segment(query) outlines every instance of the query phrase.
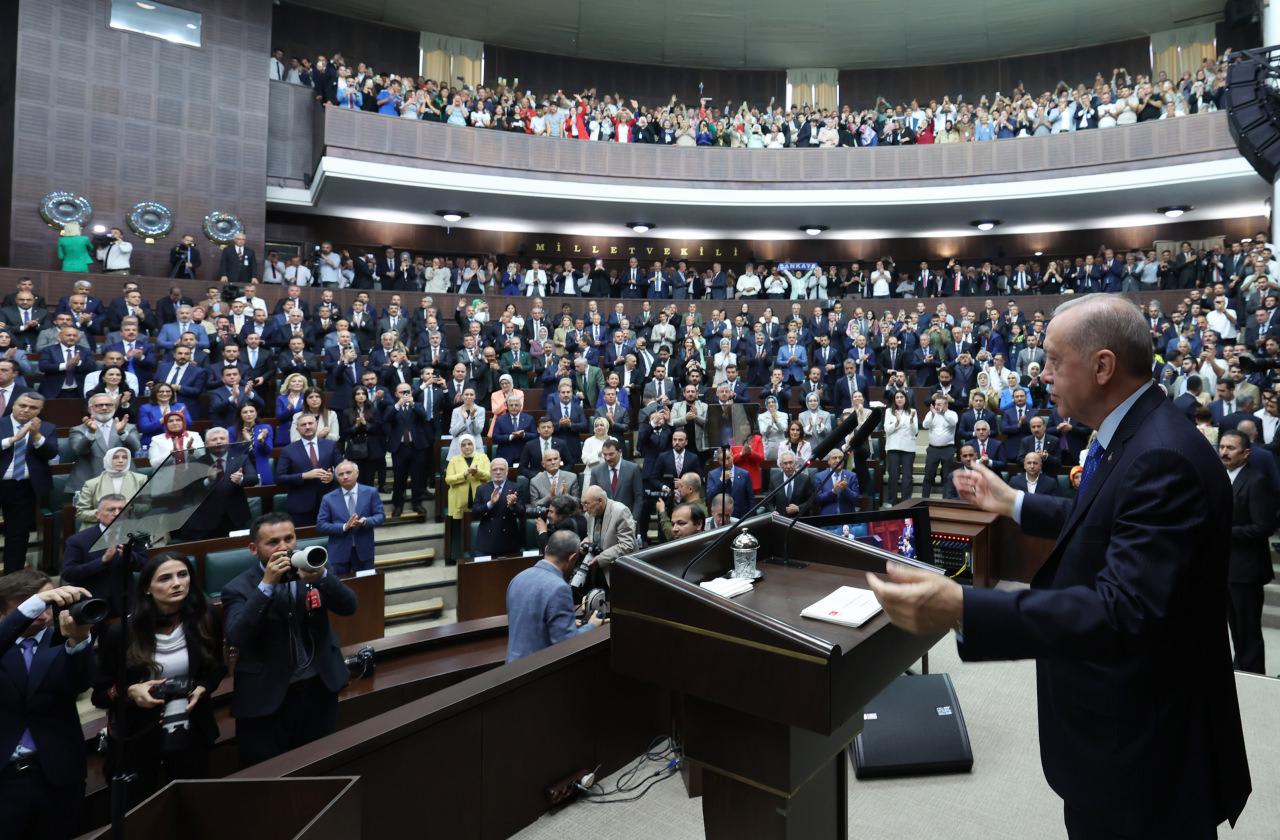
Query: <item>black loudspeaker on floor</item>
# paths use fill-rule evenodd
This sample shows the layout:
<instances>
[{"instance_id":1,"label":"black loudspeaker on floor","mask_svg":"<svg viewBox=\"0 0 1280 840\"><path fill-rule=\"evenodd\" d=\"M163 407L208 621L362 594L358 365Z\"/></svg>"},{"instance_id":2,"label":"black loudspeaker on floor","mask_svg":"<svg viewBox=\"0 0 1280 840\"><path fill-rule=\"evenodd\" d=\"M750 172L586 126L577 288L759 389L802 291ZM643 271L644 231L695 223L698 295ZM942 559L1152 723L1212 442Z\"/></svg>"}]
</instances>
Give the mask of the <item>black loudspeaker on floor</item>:
<instances>
[{"instance_id":1,"label":"black loudspeaker on floor","mask_svg":"<svg viewBox=\"0 0 1280 840\"><path fill-rule=\"evenodd\" d=\"M972 770L973 756L962 712L949 675L945 674L901 675L864 708L864 727L848 749L858 779L968 772Z\"/></svg>"}]
</instances>

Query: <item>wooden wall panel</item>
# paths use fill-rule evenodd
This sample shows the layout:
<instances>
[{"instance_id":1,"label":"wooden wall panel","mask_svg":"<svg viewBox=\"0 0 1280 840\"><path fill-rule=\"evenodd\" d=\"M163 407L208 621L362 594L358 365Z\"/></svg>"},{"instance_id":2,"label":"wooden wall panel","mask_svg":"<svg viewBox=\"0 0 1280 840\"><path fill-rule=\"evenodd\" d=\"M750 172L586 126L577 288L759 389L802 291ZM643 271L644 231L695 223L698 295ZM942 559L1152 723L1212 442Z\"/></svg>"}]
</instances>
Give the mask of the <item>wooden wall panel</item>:
<instances>
[{"instance_id":1,"label":"wooden wall panel","mask_svg":"<svg viewBox=\"0 0 1280 840\"><path fill-rule=\"evenodd\" d=\"M203 13L203 47L194 48L108 28L110 0L18 0L17 59L18 67L75 67L77 82L52 88L40 73L18 73L15 79L15 112L9 265L49 265L56 252L56 234L37 215L40 198L60 188L85 195L94 205L93 223L124 228L127 210L138 201L159 201L175 213L175 234L151 247L140 247L135 236L134 268L160 276L168 272L167 251L183 232L199 235L204 216L215 209L241 216L252 244L261 242L265 215L268 73L271 0L170 0L166 2Z\"/></svg>"}]
</instances>

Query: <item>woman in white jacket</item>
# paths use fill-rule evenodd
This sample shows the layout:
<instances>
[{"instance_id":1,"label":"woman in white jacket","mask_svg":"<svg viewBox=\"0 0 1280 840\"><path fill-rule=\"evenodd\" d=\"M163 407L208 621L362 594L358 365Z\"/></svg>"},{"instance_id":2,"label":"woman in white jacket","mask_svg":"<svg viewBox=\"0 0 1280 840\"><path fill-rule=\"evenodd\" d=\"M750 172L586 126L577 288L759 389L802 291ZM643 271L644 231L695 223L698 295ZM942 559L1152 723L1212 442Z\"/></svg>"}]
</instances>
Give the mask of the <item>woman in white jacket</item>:
<instances>
[{"instance_id":1,"label":"woman in white jacket","mask_svg":"<svg viewBox=\"0 0 1280 840\"><path fill-rule=\"evenodd\" d=\"M787 413L779 410L778 399L771 395L766 398L764 410L758 415L758 428L765 447L765 460L776 460L780 445L786 440L786 431L790 419Z\"/></svg>"},{"instance_id":2,"label":"woman in white jacket","mask_svg":"<svg viewBox=\"0 0 1280 840\"><path fill-rule=\"evenodd\" d=\"M719 344L720 350L713 357L714 374L712 385L717 386L727 381L726 369L730 366L737 366L737 356L732 350L732 341L727 338L721 338Z\"/></svg>"},{"instance_id":3,"label":"woman in white jacket","mask_svg":"<svg viewBox=\"0 0 1280 840\"><path fill-rule=\"evenodd\" d=\"M475 388L467 387L462 391L462 404L452 410L450 425L450 434L452 438L447 458L452 458L460 453L460 436L471 435L475 441L482 441L485 425L485 408L476 404Z\"/></svg>"},{"instance_id":4,"label":"woman in white jacket","mask_svg":"<svg viewBox=\"0 0 1280 840\"><path fill-rule=\"evenodd\" d=\"M789 283L791 292L789 297L793 300L799 300L806 299L809 295L809 289L814 273L813 268L798 276L794 275L789 269L785 269L782 273Z\"/></svg>"},{"instance_id":5,"label":"woman in white jacket","mask_svg":"<svg viewBox=\"0 0 1280 840\"><path fill-rule=\"evenodd\" d=\"M892 505L911 496L913 484L913 472L919 426L918 416L913 406L908 403L906 392L898 391L893 394L890 408L884 418L885 444L887 458L888 474L886 478L888 502Z\"/></svg>"},{"instance_id":6,"label":"woman in white jacket","mask_svg":"<svg viewBox=\"0 0 1280 840\"><path fill-rule=\"evenodd\" d=\"M179 412L171 412L162 419L163 433L153 437L148 448L148 456L151 467L156 468L175 452L174 464L183 462L192 450L202 450L204 445L199 434L187 430L185 416Z\"/></svg>"}]
</instances>

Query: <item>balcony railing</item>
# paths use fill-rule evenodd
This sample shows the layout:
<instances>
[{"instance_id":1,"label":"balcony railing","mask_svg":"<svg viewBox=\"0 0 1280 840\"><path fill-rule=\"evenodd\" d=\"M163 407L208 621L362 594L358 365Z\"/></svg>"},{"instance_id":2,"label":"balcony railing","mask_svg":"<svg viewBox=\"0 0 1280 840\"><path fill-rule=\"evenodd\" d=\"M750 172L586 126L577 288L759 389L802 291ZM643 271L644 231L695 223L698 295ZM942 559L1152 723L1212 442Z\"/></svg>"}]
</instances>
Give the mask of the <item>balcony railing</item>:
<instances>
[{"instance_id":1,"label":"balcony railing","mask_svg":"<svg viewBox=\"0 0 1280 840\"><path fill-rule=\"evenodd\" d=\"M612 181L669 186L766 189L880 187L983 181L1020 180L1078 176L1232 157L1238 154L1222 112L1047 136L955 144L891 147L768 150L639 145L555 139L325 108L321 120L314 119L314 101L307 90L284 84L271 84L272 143L267 168L273 183L299 185L320 154L423 168L516 175L537 179Z\"/></svg>"}]
</instances>

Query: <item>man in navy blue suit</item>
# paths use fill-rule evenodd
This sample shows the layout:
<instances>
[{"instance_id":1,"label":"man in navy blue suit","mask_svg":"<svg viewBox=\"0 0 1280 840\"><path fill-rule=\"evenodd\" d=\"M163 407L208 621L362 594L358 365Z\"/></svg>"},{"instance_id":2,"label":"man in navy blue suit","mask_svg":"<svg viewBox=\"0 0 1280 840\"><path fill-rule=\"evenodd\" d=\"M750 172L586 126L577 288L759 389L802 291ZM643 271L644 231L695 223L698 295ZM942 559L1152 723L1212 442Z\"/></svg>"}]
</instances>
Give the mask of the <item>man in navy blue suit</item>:
<instances>
[{"instance_id":1,"label":"man in navy blue suit","mask_svg":"<svg viewBox=\"0 0 1280 840\"><path fill-rule=\"evenodd\" d=\"M100 498L96 512L97 524L77 532L66 539L63 546L62 579L67 583L85 587L94 597L106 600L110 608L110 616L117 617L127 614L126 601L132 600L124 590L118 569L120 563L127 563L132 571L140 570L147 560L145 548L140 545L135 546L131 555L126 558L123 545L113 545L94 551L93 547L110 524L126 506L127 500L124 495L111 493Z\"/></svg>"},{"instance_id":2,"label":"man in navy blue suit","mask_svg":"<svg viewBox=\"0 0 1280 840\"><path fill-rule=\"evenodd\" d=\"M374 529L385 521L385 513L377 490L372 487L358 484L359 468L353 461L342 461L334 471L338 486L323 497L317 523L317 531L328 536L328 560L333 572L339 575L373 569L375 548Z\"/></svg>"},{"instance_id":3,"label":"man in navy blue suit","mask_svg":"<svg viewBox=\"0 0 1280 840\"><path fill-rule=\"evenodd\" d=\"M197 417L200 407L199 399L205 390L206 375L202 368L191 360L192 350L180 345L174 348L172 361L162 363L156 373L155 382L169 383L177 393L176 401L182 402L193 417Z\"/></svg>"},{"instance_id":4,"label":"man in navy blue suit","mask_svg":"<svg viewBox=\"0 0 1280 840\"><path fill-rule=\"evenodd\" d=\"M507 398L507 412L496 418L493 430L493 440L497 447L495 456L504 458L510 464L518 464L525 444L536 436L536 429L532 415L523 411L523 397L512 395Z\"/></svg>"},{"instance_id":5,"label":"man in navy blue suit","mask_svg":"<svg viewBox=\"0 0 1280 840\"><path fill-rule=\"evenodd\" d=\"M65 327L59 331L58 342L45 348L37 365L43 377L40 384L40 392L47 398L69 397L78 398L83 396L84 378L98 367L92 355L84 352L80 340L80 331L73 327Z\"/></svg>"},{"instance_id":6,"label":"man in navy blue suit","mask_svg":"<svg viewBox=\"0 0 1280 840\"><path fill-rule=\"evenodd\" d=\"M145 383L152 380L156 371L155 347L139 336L139 325L136 318L125 318L120 328L120 340L104 346L104 352L117 351L125 357L125 372L134 373L140 383Z\"/></svg>"},{"instance_id":7,"label":"man in navy blue suit","mask_svg":"<svg viewBox=\"0 0 1280 840\"><path fill-rule=\"evenodd\" d=\"M727 492L733 500L733 509L743 515L748 511L754 502L754 493L750 475L744 470L735 467L733 455L730 447L725 447L720 450L720 456L714 460L719 466L709 471L707 479L707 499Z\"/></svg>"},{"instance_id":8,"label":"man in navy blue suit","mask_svg":"<svg viewBox=\"0 0 1280 840\"><path fill-rule=\"evenodd\" d=\"M47 575L30 568L0 577L0 756L5 762L0 768L0 820L5 838L64 838L76 835L87 770L84 737L77 709L77 696L90 687L93 673L93 657L89 625L77 625L64 609L54 625L54 608L64 608L90 595L76 586L53 587Z\"/></svg>"},{"instance_id":9,"label":"man in navy blue suit","mask_svg":"<svg viewBox=\"0 0 1280 840\"><path fill-rule=\"evenodd\" d=\"M327 374L326 385L331 394L329 402L330 407L339 413L351 407L354 387L361 382L363 367L359 361L357 352L354 347L341 348L341 353L337 359L327 366Z\"/></svg>"},{"instance_id":10,"label":"man in navy blue suit","mask_svg":"<svg viewBox=\"0 0 1280 840\"><path fill-rule=\"evenodd\" d=\"M34 391L28 391L14 399L11 414L0 419L0 508L4 521L4 570L7 574L25 567L30 531L35 528L38 498L48 497L53 487L48 463L58 454L56 427L51 423L42 421L39 416L44 404L44 397Z\"/></svg>"},{"instance_id":11,"label":"man in navy blue suit","mask_svg":"<svg viewBox=\"0 0 1280 840\"><path fill-rule=\"evenodd\" d=\"M558 444L557 448L565 462L566 467L572 467L580 457L581 447L581 435L589 431L581 401L574 398L573 389L571 382L564 382L558 386L558 398L553 397L548 403L546 416L553 422L553 434ZM538 469L542 469L539 460Z\"/></svg>"},{"instance_id":12,"label":"man in navy blue suit","mask_svg":"<svg viewBox=\"0 0 1280 840\"><path fill-rule=\"evenodd\" d=\"M317 421L313 415L302 415L297 422L299 439L283 449L277 459L275 467L275 481L287 489L286 509L296 525L311 525L316 523L321 499L329 490L334 480L333 469L340 460L334 442L317 437Z\"/></svg>"},{"instance_id":13,"label":"man in navy blue suit","mask_svg":"<svg viewBox=\"0 0 1280 840\"><path fill-rule=\"evenodd\" d=\"M927 635L959 630L959 652L965 660L1037 659L1039 722L1042 762L1049 785L1063 798L1067 831L1071 838L1212 838L1221 821L1236 823L1251 790L1226 630L1228 562L1232 516L1231 486L1214 451L1150 381L1153 357L1148 324L1134 304L1116 296L1090 295L1059 306L1047 331L1045 382L1052 385L1059 411L1096 429L1076 499L1017 492L980 465L955 477L962 498L986 510L1012 517L1030 534L1057 541L1028 591L964 588L943 576L891 566L886 580L869 574L869 583L892 622L910 631Z\"/></svg>"},{"instance_id":14,"label":"man in navy blue suit","mask_svg":"<svg viewBox=\"0 0 1280 840\"><path fill-rule=\"evenodd\" d=\"M814 494L812 503L820 515L828 515L855 512L858 508L859 488L856 473L844 467L845 453L837 448L826 454L827 469L821 471L813 478Z\"/></svg>"},{"instance_id":15,"label":"man in navy blue suit","mask_svg":"<svg viewBox=\"0 0 1280 840\"><path fill-rule=\"evenodd\" d=\"M210 420L216 425L228 428L235 428L239 426L239 414L244 405L254 405L261 416L264 409L264 401L250 386L241 385L241 370L235 367L224 367L221 372L222 385L210 392L208 412Z\"/></svg>"}]
</instances>

